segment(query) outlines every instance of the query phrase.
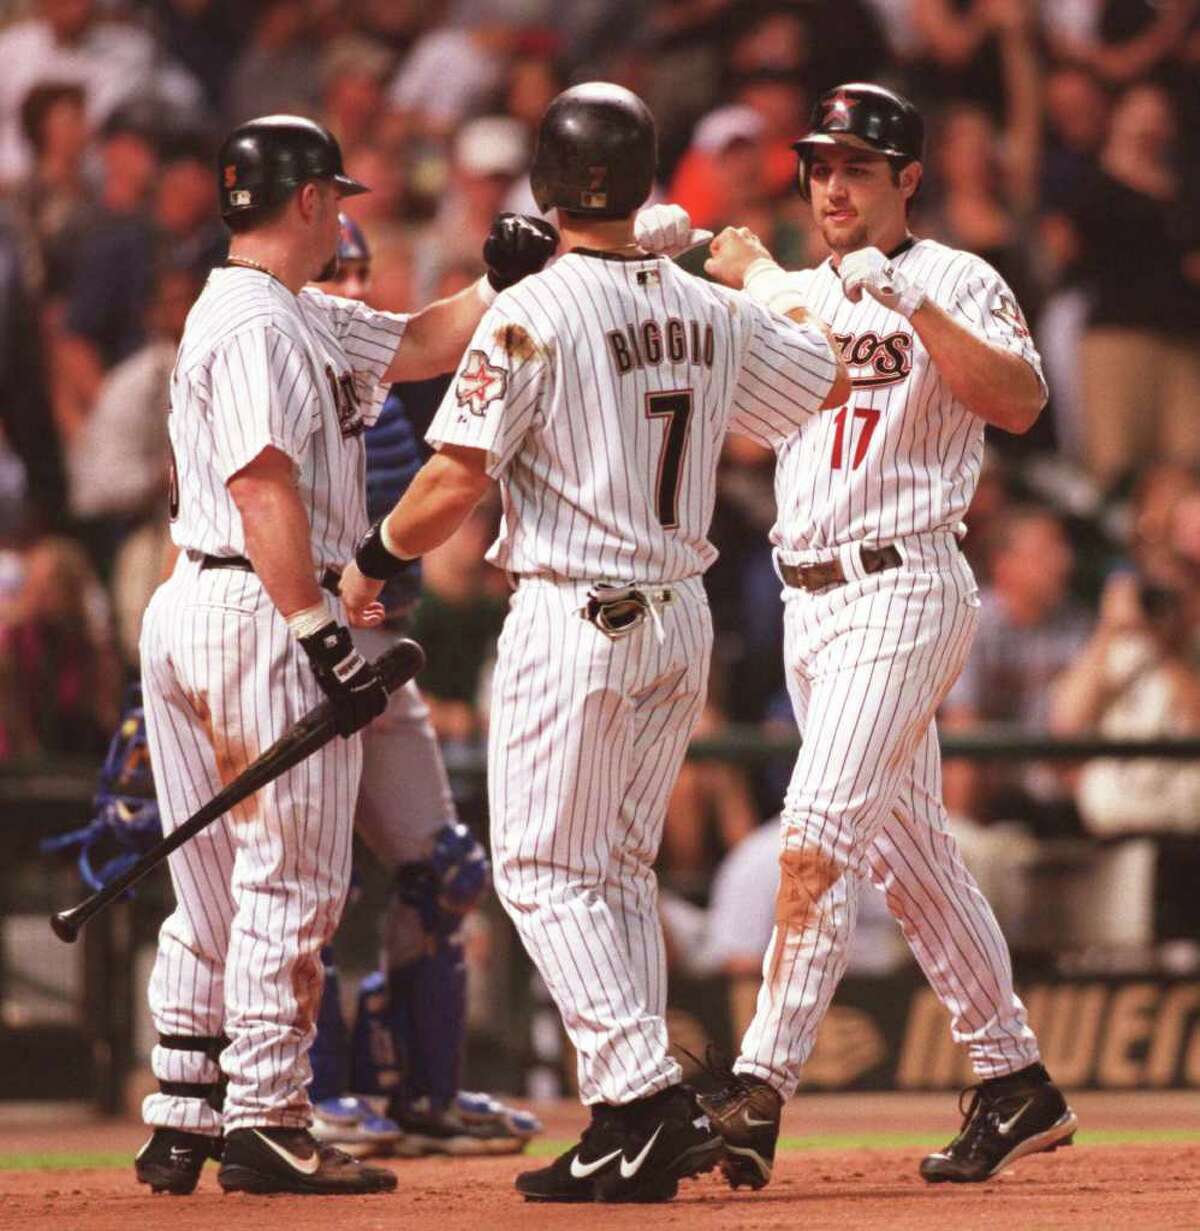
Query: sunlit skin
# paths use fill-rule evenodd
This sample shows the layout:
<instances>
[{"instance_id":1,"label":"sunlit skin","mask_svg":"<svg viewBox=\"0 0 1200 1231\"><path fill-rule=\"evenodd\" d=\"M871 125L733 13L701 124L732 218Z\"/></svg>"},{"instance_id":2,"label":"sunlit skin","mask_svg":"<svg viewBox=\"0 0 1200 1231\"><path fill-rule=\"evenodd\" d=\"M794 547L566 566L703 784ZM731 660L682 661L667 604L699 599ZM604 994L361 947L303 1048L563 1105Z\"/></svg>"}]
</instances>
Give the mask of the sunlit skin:
<instances>
[{"instance_id":1,"label":"sunlit skin","mask_svg":"<svg viewBox=\"0 0 1200 1231\"><path fill-rule=\"evenodd\" d=\"M908 163L894 179L888 159L883 155L846 144L811 146L809 184L813 214L825 242L836 258L868 246L889 252L903 242L908 233L906 203L913 195L920 181L921 167L919 163Z\"/></svg>"}]
</instances>

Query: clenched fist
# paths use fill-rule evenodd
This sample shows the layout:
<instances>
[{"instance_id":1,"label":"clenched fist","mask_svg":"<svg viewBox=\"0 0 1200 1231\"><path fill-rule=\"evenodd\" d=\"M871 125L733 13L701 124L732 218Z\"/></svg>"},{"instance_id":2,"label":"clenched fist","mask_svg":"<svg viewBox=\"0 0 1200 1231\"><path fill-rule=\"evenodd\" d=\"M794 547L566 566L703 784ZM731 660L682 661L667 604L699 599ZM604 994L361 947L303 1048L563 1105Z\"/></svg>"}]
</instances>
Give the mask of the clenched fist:
<instances>
[{"instance_id":1,"label":"clenched fist","mask_svg":"<svg viewBox=\"0 0 1200 1231\"><path fill-rule=\"evenodd\" d=\"M734 289L742 289L747 271L756 261L763 260L772 261L771 255L757 235L746 227L727 227L712 241L710 257L705 262L705 272L714 279Z\"/></svg>"},{"instance_id":2,"label":"clenched fist","mask_svg":"<svg viewBox=\"0 0 1200 1231\"><path fill-rule=\"evenodd\" d=\"M637 243L648 252L673 258L705 243L713 237L713 232L702 228L693 228L689 214L683 207L673 204L660 204L639 211L635 219L634 235Z\"/></svg>"},{"instance_id":3,"label":"clenched fist","mask_svg":"<svg viewBox=\"0 0 1200 1231\"><path fill-rule=\"evenodd\" d=\"M540 271L557 249L559 237L556 227L541 218L504 212L497 216L483 246L483 259L487 267L487 279L494 290L501 291L515 284L527 275Z\"/></svg>"}]
</instances>

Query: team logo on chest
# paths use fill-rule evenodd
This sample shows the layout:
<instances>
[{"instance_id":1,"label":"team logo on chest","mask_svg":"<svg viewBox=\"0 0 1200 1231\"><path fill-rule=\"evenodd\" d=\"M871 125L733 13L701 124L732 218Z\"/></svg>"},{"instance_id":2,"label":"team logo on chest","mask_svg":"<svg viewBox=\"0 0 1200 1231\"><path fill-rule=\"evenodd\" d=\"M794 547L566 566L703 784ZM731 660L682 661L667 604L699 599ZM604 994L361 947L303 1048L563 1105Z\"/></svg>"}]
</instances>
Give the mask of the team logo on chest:
<instances>
[{"instance_id":1,"label":"team logo on chest","mask_svg":"<svg viewBox=\"0 0 1200 1231\"><path fill-rule=\"evenodd\" d=\"M332 396L342 437L347 438L358 436L364 431L365 425L362 415L359 396L352 375L348 372L338 375L330 364L325 366L325 374Z\"/></svg>"},{"instance_id":2,"label":"team logo on chest","mask_svg":"<svg viewBox=\"0 0 1200 1231\"><path fill-rule=\"evenodd\" d=\"M912 335L899 330L882 336L872 331L860 334L834 334L842 356L852 371L852 384L854 388L875 388L901 382L909 375L912 365Z\"/></svg>"},{"instance_id":3,"label":"team logo on chest","mask_svg":"<svg viewBox=\"0 0 1200 1231\"><path fill-rule=\"evenodd\" d=\"M489 363L486 355L482 350L473 349L468 354L455 386L455 393L457 404L468 409L470 413L482 417L490 403L505 396L507 389L508 372L505 368Z\"/></svg>"}]
</instances>

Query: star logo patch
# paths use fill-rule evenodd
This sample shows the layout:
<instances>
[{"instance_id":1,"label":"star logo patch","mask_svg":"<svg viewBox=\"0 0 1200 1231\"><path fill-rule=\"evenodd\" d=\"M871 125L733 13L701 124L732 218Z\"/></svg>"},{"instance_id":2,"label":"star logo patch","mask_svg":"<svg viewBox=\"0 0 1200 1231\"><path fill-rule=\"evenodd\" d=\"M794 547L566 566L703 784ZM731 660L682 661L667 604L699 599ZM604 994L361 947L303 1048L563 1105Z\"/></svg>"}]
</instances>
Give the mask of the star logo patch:
<instances>
[{"instance_id":1,"label":"star logo patch","mask_svg":"<svg viewBox=\"0 0 1200 1231\"><path fill-rule=\"evenodd\" d=\"M994 317L1007 325L1014 335L1021 338L1028 338L1030 334L1025 318L1019 306L1011 294L1002 294L999 298L998 306L992 308L991 313Z\"/></svg>"},{"instance_id":2,"label":"star logo patch","mask_svg":"<svg viewBox=\"0 0 1200 1231\"><path fill-rule=\"evenodd\" d=\"M858 105L859 100L851 97L842 90L824 102L824 113L821 127L840 130L848 130L851 125L851 110Z\"/></svg>"},{"instance_id":3,"label":"star logo patch","mask_svg":"<svg viewBox=\"0 0 1200 1231\"><path fill-rule=\"evenodd\" d=\"M473 414L482 417L490 403L504 397L507 390L508 373L505 368L490 363L482 350L471 350L456 383L455 394L458 405L466 408Z\"/></svg>"}]
</instances>

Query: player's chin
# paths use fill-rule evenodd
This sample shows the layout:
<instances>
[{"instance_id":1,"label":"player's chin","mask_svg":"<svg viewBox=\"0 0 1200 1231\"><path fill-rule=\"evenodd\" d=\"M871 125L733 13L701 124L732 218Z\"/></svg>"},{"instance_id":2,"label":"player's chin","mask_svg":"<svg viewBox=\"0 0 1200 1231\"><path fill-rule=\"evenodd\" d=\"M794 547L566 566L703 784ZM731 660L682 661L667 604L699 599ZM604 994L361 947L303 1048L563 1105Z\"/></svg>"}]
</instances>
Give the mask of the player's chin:
<instances>
[{"instance_id":1,"label":"player's chin","mask_svg":"<svg viewBox=\"0 0 1200 1231\"><path fill-rule=\"evenodd\" d=\"M827 246L833 251L839 253L847 253L866 247L868 243L867 228L860 217L854 217L841 221L826 217L821 223L821 234Z\"/></svg>"}]
</instances>

